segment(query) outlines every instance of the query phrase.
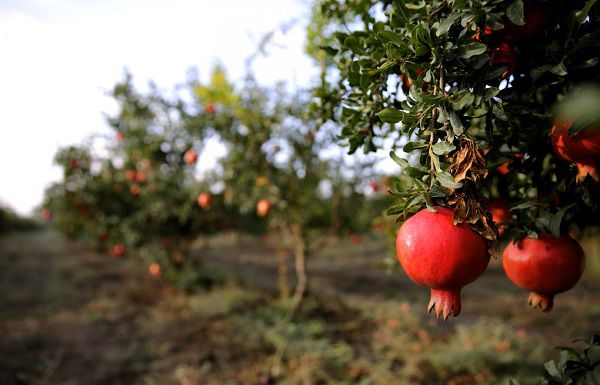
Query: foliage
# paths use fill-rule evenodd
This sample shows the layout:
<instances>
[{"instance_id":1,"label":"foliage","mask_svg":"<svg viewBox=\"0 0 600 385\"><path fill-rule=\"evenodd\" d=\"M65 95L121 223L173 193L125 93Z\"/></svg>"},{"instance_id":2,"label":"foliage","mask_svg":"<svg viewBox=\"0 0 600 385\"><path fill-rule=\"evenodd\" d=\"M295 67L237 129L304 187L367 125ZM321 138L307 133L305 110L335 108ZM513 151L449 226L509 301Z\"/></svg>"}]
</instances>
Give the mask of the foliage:
<instances>
[{"instance_id":1,"label":"foliage","mask_svg":"<svg viewBox=\"0 0 600 385\"><path fill-rule=\"evenodd\" d=\"M490 1L440 0L427 2L350 0L344 2L321 0L316 8L311 38L327 53L334 64L326 68L328 82L316 89L313 110L342 126L340 135L351 154L362 147L365 152L376 151L391 143L392 157L400 166L402 175L391 188L398 201L388 212L401 220L425 206L443 205L456 208L455 222L466 222L491 241L497 238L486 198L507 197L513 207L512 236L536 236L536 231L550 231L557 234L573 225L583 228L598 221L598 186L589 178L577 185L575 168L554 155L549 137L552 120L561 118L552 108L562 101L569 101L584 83L598 80L598 41L600 14L596 1L553 2L549 1ZM576 123L573 127L596 127L599 119L589 116L585 123ZM401 146L406 156L395 154Z\"/></svg>"},{"instance_id":2,"label":"foliage","mask_svg":"<svg viewBox=\"0 0 600 385\"><path fill-rule=\"evenodd\" d=\"M558 362L552 360L545 363L544 366L546 373L541 383L544 385L562 385L575 384L594 385L600 383L600 360L597 349L600 345L600 335L594 335L588 340L577 340L574 342L582 342L586 345L581 351L568 347L557 347L561 354ZM518 381L511 379L510 385L519 385Z\"/></svg>"}]
</instances>

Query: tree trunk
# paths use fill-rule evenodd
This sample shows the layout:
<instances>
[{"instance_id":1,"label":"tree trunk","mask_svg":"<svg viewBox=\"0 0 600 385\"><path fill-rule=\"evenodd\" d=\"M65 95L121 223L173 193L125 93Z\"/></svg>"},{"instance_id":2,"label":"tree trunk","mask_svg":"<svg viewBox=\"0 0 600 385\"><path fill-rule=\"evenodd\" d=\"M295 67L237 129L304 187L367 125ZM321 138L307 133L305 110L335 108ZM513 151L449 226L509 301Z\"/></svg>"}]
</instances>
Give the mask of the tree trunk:
<instances>
[{"instance_id":1,"label":"tree trunk","mask_svg":"<svg viewBox=\"0 0 600 385\"><path fill-rule=\"evenodd\" d=\"M287 257L287 250L283 247L279 246L277 249L278 263L278 285L279 289L280 297L284 299L289 297L290 293L289 292L288 278Z\"/></svg>"},{"instance_id":2,"label":"tree trunk","mask_svg":"<svg viewBox=\"0 0 600 385\"><path fill-rule=\"evenodd\" d=\"M299 226L297 225L292 225L291 227L293 239L294 250L295 270L297 278L297 281L294 293L293 301L292 314L296 312L300 309L303 300L308 286L308 278L306 272L306 242Z\"/></svg>"}]
</instances>

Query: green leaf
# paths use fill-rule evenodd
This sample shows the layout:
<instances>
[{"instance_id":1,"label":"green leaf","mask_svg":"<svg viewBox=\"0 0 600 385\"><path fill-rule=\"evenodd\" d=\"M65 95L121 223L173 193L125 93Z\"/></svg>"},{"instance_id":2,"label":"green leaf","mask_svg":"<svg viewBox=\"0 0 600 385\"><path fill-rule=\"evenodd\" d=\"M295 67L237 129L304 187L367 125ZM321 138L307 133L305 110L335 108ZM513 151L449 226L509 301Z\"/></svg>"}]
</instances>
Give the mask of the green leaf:
<instances>
[{"instance_id":1,"label":"green leaf","mask_svg":"<svg viewBox=\"0 0 600 385\"><path fill-rule=\"evenodd\" d=\"M402 45L406 45L402 36L392 31L386 30L384 30L377 33L377 35L378 39L384 44L391 42L398 43L396 44Z\"/></svg>"},{"instance_id":2,"label":"green leaf","mask_svg":"<svg viewBox=\"0 0 600 385\"><path fill-rule=\"evenodd\" d=\"M474 96L470 91L465 89L466 90L462 90L454 95L454 101L452 102L452 106L454 110L460 110L464 108L472 105L474 101Z\"/></svg>"},{"instance_id":3,"label":"green leaf","mask_svg":"<svg viewBox=\"0 0 600 385\"><path fill-rule=\"evenodd\" d=\"M449 16L441 22L440 23L438 27L436 32L436 36L440 36L447 33L452 26L460 16L460 14L456 13L454 13Z\"/></svg>"},{"instance_id":4,"label":"green leaf","mask_svg":"<svg viewBox=\"0 0 600 385\"><path fill-rule=\"evenodd\" d=\"M486 45L482 43L474 42L475 43L470 43L465 46L465 52L463 52L460 56L465 59L474 56L483 54L487 50L487 46Z\"/></svg>"},{"instance_id":5,"label":"green leaf","mask_svg":"<svg viewBox=\"0 0 600 385\"><path fill-rule=\"evenodd\" d=\"M589 12L593 6L594 6L597 1L598 0L589 0L581 11L577 13L577 23L582 24L588 16Z\"/></svg>"},{"instance_id":6,"label":"green leaf","mask_svg":"<svg viewBox=\"0 0 600 385\"><path fill-rule=\"evenodd\" d=\"M434 198L443 198L447 196L446 192L436 185L434 185L429 188L428 193L429 197Z\"/></svg>"},{"instance_id":7,"label":"green leaf","mask_svg":"<svg viewBox=\"0 0 600 385\"><path fill-rule=\"evenodd\" d=\"M404 168L403 172L408 176L412 178L420 178L428 174L428 172L416 167L409 166Z\"/></svg>"},{"instance_id":8,"label":"green leaf","mask_svg":"<svg viewBox=\"0 0 600 385\"><path fill-rule=\"evenodd\" d=\"M377 114L381 120L382 122L389 123L396 123L400 122L405 114L401 111L397 109L390 107L389 107L382 110L378 113Z\"/></svg>"},{"instance_id":9,"label":"green leaf","mask_svg":"<svg viewBox=\"0 0 600 385\"><path fill-rule=\"evenodd\" d=\"M409 152L414 151L414 150L428 147L428 144L420 142L409 142L403 147L403 151L405 152Z\"/></svg>"},{"instance_id":10,"label":"green leaf","mask_svg":"<svg viewBox=\"0 0 600 385\"><path fill-rule=\"evenodd\" d=\"M391 151L389 155L398 165L404 168L409 166L408 162L404 159L396 155L394 151Z\"/></svg>"},{"instance_id":11,"label":"green leaf","mask_svg":"<svg viewBox=\"0 0 600 385\"><path fill-rule=\"evenodd\" d=\"M460 119L457 114L453 111L449 111L449 117L451 125L453 129L453 131L456 136L461 136L464 131L464 127Z\"/></svg>"},{"instance_id":12,"label":"green leaf","mask_svg":"<svg viewBox=\"0 0 600 385\"><path fill-rule=\"evenodd\" d=\"M560 237L560 233L561 223L563 218L565 214L573 205L568 205L558 210L552 217L550 224L550 230L555 237Z\"/></svg>"},{"instance_id":13,"label":"green leaf","mask_svg":"<svg viewBox=\"0 0 600 385\"><path fill-rule=\"evenodd\" d=\"M566 67L562 62L552 67L552 69L550 71L555 74L559 76L564 76L568 74L568 72Z\"/></svg>"},{"instance_id":14,"label":"green leaf","mask_svg":"<svg viewBox=\"0 0 600 385\"><path fill-rule=\"evenodd\" d=\"M506 15L511 22L515 24L520 26L525 25L524 12L524 5L522 0L516 0L508 6L506 11Z\"/></svg>"},{"instance_id":15,"label":"green leaf","mask_svg":"<svg viewBox=\"0 0 600 385\"><path fill-rule=\"evenodd\" d=\"M515 206L510 208L509 211L521 210L530 208L536 206L540 205L539 204L535 202L527 201L529 202L524 202Z\"/></svg>"},{"instance_id":16,"label":"green leaf","mask_svg":"<svg viewBox=\"0 0 600 385\"><path fill-rule=\"evenodd\" d=\"M561 372L559 370L555 362L553 361L549 361L544 364L544 366L549 375L554 379L562 383L563 376Z\"/></svg>"},{"instance_id":17,"label":"green leaf","mask_svg":"<svg viewBox=\"0 0 600 385\"><path fill-rule=\"evenodd\" d=\"M436 180L444 187L452 189L456 189L462 187L462 182L456 183L454 180L454 178L450 173L442 171L443 172L437 172L436 175Z\"/></svg>"},{"instance_id":18,"label":"green leaf","mask_svg":"<svg viewBox=\"0 0 600 385\"><path fill-rule=\"evenodd\" d=\"M433 153L440 156L445 155L456 149L456 148L453 144L449 143L446 141L440 141L432 146Z\"/></svg>"}]
</instances>

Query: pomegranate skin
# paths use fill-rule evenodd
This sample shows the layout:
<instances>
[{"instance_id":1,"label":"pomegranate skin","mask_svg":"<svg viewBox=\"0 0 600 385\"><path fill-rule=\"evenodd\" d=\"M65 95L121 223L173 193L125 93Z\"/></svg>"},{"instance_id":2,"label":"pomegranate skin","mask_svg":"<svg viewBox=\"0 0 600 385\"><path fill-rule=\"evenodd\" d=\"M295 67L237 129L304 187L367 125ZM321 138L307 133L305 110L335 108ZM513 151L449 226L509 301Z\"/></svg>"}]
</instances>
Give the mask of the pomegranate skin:
<instances>
[{"instance_id":1,"label":"pomegranate skin","mask_svg":"<svg viewBox=\"0 0 600 385\"><path fill-rule=\"evenodd\" d=\"M584 251L576 240L565 234L558 238L548 233L540 233L538 239L526 238L519 241L509 243L503 253L502 263L506 274L511 281L519 287L530 292L529 303L533 308L538 307L545 312L549 312L553 306L554 295L571 289L578 281L583 273L585 262Z\"/></svg>"},{"instance_id":2,"label":"pomegranate skin","mask_svg":"<svg viewBox=\"0 0 600 385\"><path fill-rule=\"evenodd\" d=\"M572 123L568 122L561 122L557 121L553 126L551 132L552 143L555 153L561 158L567 161L575 163L578 169L577 181L580 182L589 174L596 182L600 182L600 129L596 129L588 131L581 131L572 136L569 136L569 129Z\"/></svg>"},{"instance_id":3,"label":"pomegranate skin","mask_svg":"<svg viewBox=\"0 0 600 385\"><path fill-rule=\"evenodd\" d=\"M455 211L442 207L435 207L435 214L425 209L414 215L403 224L398 233L396 241L396 249L399 261L409 277L418 284L431 288L431 298L428 307L429 312L435 310L437 317L443 314L444 321L449 316L458 316L461 310L460 291L462 287L478 278L485 270L489 262L490 256L487 250L487 242L483 237L464 224L454 225L452 219Z\"/></svg>"}]
</instances>

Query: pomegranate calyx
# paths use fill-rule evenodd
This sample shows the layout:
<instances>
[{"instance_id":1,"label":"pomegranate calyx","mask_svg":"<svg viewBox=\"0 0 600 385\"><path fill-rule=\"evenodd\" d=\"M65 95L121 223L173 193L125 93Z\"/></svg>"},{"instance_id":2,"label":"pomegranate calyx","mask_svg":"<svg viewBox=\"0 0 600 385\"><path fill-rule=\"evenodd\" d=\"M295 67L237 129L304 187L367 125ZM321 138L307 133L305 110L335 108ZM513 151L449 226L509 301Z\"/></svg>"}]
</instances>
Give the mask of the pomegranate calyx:
<instances>
[{"instance_id":1,"label":"pomegranate calyx","mask_svg":"<svg viewBox=\"0 0 600 385\"><path fill-rule=\"evenodd\" d=\"M457 317L461 311L460 290L449 290L431 289L431 295L428 307L428 311L430 314L434 310L438 320L442 314L444 322L450 316Z\"/></svg>"},{"instance_id":2,"label":"pomegranate calyx","mask_svg":"<svg viewBox=\"0 0 600 385\"><path fill-rule=\"evenodd\" d=\"M532 308L539 307L542 311L546 313L551 311L553 307L554 298L554 294L542 294L531 292L528 299L528 302Z\"/></svg>"}]
</instances>

